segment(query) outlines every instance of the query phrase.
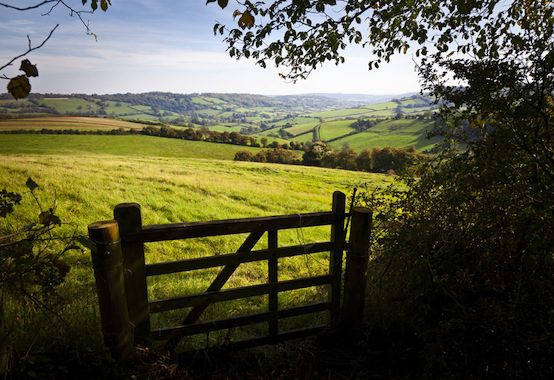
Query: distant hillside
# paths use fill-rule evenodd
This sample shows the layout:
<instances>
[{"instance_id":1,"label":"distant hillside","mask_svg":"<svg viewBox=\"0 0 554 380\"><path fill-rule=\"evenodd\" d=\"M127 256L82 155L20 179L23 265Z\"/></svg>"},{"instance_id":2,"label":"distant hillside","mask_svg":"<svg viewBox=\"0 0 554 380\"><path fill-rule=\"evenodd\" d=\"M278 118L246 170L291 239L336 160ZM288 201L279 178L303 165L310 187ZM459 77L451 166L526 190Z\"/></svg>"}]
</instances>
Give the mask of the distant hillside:
<instances>
[{"instance_id":1,"label":"distant hillside","mask_svg":"<svg viewBox=\"0 0 554 380\"><path fill-rule=\"evenodd\" d=\"M433 127L436 106L430 97L415 94L405 97L396 97L354 94L318 94L275 96L207 93L197 94L177 94L160 92L98 95L74 94L70 95L52 94L31 94L27 99L14 101L6 94L0 95L0 119L7 119L42 116L92 116L144 123L151 123L196 128L204 127L219 132L237 132L261 139L277 140L281 143L307 143L320 140L337 147L347 144L358 149L387 146L408 147L424 150L432 148L434 142L426 139L427 132ZM383 102L370 102L384 98Z\"/></svg>"},{"instance_id":2,"label":"distant hillside","mask_svg":"<svg viewBox=\"0 0 554 380\"><path fill-rule=\"evenodd\" d=\"M414 92L412 93L381 95L355 94L326 93L316 93L311 95L319 97L325 97L341 102L349 103L353 103L356 105L376 103L386 102L394 98L403 98L418 94Z\"/></svg>"}]
</instances>

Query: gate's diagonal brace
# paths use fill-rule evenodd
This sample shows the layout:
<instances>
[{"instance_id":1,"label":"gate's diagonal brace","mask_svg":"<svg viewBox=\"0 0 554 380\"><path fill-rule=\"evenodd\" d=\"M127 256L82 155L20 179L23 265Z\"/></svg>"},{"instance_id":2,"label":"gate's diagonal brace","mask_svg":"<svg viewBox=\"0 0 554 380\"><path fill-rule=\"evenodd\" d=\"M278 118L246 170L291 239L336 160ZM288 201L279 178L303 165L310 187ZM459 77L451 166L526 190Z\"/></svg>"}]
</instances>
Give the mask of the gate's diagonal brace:
<instances>
[{"instance_id":1,"label":"gate's diagonal brace","mask_svg":"<svg viewBox=\"0 0 554 380\"><path fill-rule=\"evenodd\" d=\"M238 264L232 264L225 266L209 286L206 291L218 291L222 288L238 267L240 263ZM265 232L264 230L260 232L252 232L245 240L236 252L237 253L242 253L251 251ZM195 323L200 317L209 304L195 306L181 323L181 325L185 325ZM173 352L176 346L182 337L181 333L177 331L169 339L166 344L166 348L170 351Z\"/></svg>"}]
</instances>

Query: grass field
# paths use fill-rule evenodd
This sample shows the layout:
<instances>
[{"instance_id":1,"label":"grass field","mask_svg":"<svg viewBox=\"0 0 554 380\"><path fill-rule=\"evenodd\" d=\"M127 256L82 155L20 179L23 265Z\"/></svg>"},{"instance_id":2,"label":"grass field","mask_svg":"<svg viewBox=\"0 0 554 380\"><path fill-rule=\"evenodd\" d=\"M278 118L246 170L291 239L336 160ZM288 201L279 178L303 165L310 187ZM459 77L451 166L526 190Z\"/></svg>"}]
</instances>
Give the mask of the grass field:
<instances>
[{"instance_id":1,"label":"grass field","mask_svg":"<svg viewBox=\"0 0 554 380\"><path fill-rule=\"evenodd\" d=\"M32 118L10 119L0 120L0 131L5 130L15 130L22 129L29 130L52 129L67 129L90 130L109 130L121 128L128 129L141 129L145 126L141 124L107 118L84 117L64 116L59 117L42 117Z\"/></svg>"},{"instance_id":2,"label":"grass field","mask_svg":"<svg viewBox=\"0 0 554 380\"><path fill-rule=\"evenodd\" d=\"M320 127L320 139L325 141L345 135L354 131L355 130L349 126L355 121L351 120L336 120L338 121L333 121L322 123Z\"/></svg>"},{"instance_id":3,"label":"grass field","mask_svg":"<svg viewBox=\"0 0 554 380\"><path fill-rule=\"evenodd\" d=\"M330 209L332 192L339 189L349 194L355 185L365 182L377 187L392 181L391 177L365 173L326 169L230 161L231 149L244 147L139 136L62 136L40 135L2 135L0 139L0 187L24 194L23 204L17 208L17 217L9 220L15 223L24 223L37 213L24 186L25 180L31 176L41 187L40 197L45 206L54 198L66 232L75 230L79 234L86 235L86 225L92 222L111 218L113 207L120 202L139 202L142 206L144 224L150 224L195 221L310 212ZM99 319L89 252L67 254L71 270L60 292L65 306L60 314L68 324L61 324L56 320L34 320L31 314L21 313L16 321L23 326L42 326L31 335L16 336L21 347L27 347L31 344L59 344L70 347L101 347L98 331ZM230 253L235 251L245 236L196 239L180 242L148 244L146 248L147 262L165 261L217 253ZM149 298L156 299L203 291L218 272L214 269L201 271L196 274L161 276L149 278ZM280 280L319 274L327 269L327 253L321 253L307 258L299 257L280 260ZM217 304L207 310L204 320L262 310L268 305L265 296ZM286 246L328 240L329 227L285 231L279 235L279 241ZM266 264L242 264L229 282L229 286L249 285L265 282L267 277ZM316 301L326 296L326 290L320 286L305 290L281 293L279 300L282 305ZM174 324L183 317L183 311L156 314L152 324L159 327ZM188 342L199 344L224 338L215 333ZM231 340L248 333L240 329L230 333ZM265 326L257 326L248 334L264 331ZM287 326L294 327L299 321L292 319ZM265 247L266 237L255 249ZM228 160L215 160L216 156Z\"/></svg>"},{"instance_id":4,"label":"grass field","mask_svg":"<svg viewBox=\"0 0 554 380\"><path fill-rule=\"evenodd\" d=\"M441 140L439 136L432 139L426 138L426 131L434 124L430 121L424 120L388 120L378 124L366 131L342 138L334 141L329 144L334 148L339 149L345 144L347 144L356 151L360 151L366 148L370 149L375 148L391 147L404 148L413 147L419 150L430 150Z\"/></svg>"},{"instance_id":5,"label":"grass field","mask_svg":"<svg viewBox=\"0 0 554 380\"><path fill-rule=\"evenodd\" d=\"M47 155L54 154L63 155L86 154L92 155L103 154L109 154L117 156L134 157L164 157L187 158L208 158L226 160L232 160L237 151L242 150L257 152L259 148L185 140L136 135L131 136L77 135L21 135L0 135L0 154L42 154Z\"/></svg>"},{"instance_id":6,"label":"grass field","mask_svg":"<svg viewBox=\"0 0 554 380\"><path fill-rule=\"evenodd\" d=\"M63 114L68 113L74 113L83 112L88 110L97 111L99 106L94 102L83 99L77 98L47 98L41 100L40 103L44 105L54 109L58 112Z\"/></svg>"},{"instance_id":7,"label":"grass field","mask_svg":"<svg viewBox=\"0 0 554 380\"><path fill-rule=\"evenodd\" d=\"M297 124L289 128L284 129L295 136L305 133L308 131L313 130L319 123L319 121L316 121L308 123Z\"/></svg>"}]
</instances>

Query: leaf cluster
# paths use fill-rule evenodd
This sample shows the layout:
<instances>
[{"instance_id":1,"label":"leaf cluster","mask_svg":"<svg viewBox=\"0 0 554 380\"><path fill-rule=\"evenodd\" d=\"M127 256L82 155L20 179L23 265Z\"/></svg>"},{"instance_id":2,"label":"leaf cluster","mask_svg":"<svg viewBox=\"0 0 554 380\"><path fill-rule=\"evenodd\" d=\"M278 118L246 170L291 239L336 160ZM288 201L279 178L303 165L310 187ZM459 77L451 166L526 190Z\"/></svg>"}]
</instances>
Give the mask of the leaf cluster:
<instances>
[{"instance_id":1,"label":"leaf cluster","mask_svg":"<svg viewBox=\"0 0 554 380\"><path fill-rule=\"evenodd\" d=\"M214 24L214 33L224 36L230 57L255 59L260 66L265 67L270 60L278 67L283 65L288 71L280 75L293 81L306 78L312 70L329 61L338 64L345 62L344 51L349 44L360 45L370 50L372 57L368 63L369 69L377 68L396 54L403 53L414 47L416 57L421 57L423 63L441 60L455 53L479 57L500 55L507 39L518 39L518 31L535 22L541 13L552 13L553 7L551 2L531 2L527 0L483 0L426 0L422 1L408 0L379 1L375 0L347 1L327 0L274 0L236 2L241 9L234 11L233 16L241 15L235 27L218 23ZM228 7L228 1L217 1L222 9ZM208 0L208 4L216 0Z\"/></svg>"},{"instance_id":2,"label":"leaf cluster","mask_svg":"<svg viewBox=\"0 0 554 380\"><path fill-rule=\"evenodd\" d=\"M73 237L66 239L56 234L56 229L61 226L61 221L55 212L55 204L48 208L43 208L36 193L39 186L29 177L26 185L39 210L36 220L25 225L13 226L8 223L7 217L14 212L14 206L20 203L22 198L19 194L2 190L0 194L0 221L4 222L0 226L0 288L3 298L7 296L19 302L28 302L36 307L45 308L53 301L56 287L63 282L65 276L69 270L69 266L61 260L62 255L69 250L81 249L72 243ZM60 249L59 243L63 243Z\"/></svg>"}]
</instances>

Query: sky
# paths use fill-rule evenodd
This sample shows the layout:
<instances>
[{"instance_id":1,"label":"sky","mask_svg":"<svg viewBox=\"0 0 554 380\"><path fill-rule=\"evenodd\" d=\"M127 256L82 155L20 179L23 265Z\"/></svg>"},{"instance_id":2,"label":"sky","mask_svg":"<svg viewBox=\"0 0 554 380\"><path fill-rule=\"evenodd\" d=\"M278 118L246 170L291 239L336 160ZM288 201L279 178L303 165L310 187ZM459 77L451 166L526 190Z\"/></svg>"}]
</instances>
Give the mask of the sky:
<instances>
[{"instance_id":1,"label":"sky","mask_svg":"<svg viewBox=\"0 0 554 380\"><path fill-rule=\"evenodd\" d=\"M248 93L272 95L320 93L395 94L419 91L419 83L410 54L393 57L392 61L377 70L368 71L369 51L358 47L349 48L346 53L346 63L342 65L326 64L312 73L308 79L294 83L282 79L277 75L281 68L270 67L263 69L250 60L237 60L228 56L222 36L214 36L212 28L215 22L232 23L232 11L237 8L232 0L224 11L214 4L206 5L205 0L112 0L112 5L107 12L98 11L85 17L97 38L87 35L84 27L76 17L71 17L68 11L60 7L45 15L49 8L43 7L36 10L21 12L0 7L0 66L27 49L27 34L34 45L39 44L56 24L60 25L50 40L40 49L27 56L38 67L40 76L32 79L32 91L40 93L79 93L96 94L159 91L182 93L217 92L232 93ZM20 74L17 63L0 73L11 77ZM2 0L15 5L36 4L40 0ZM67 0L77 8L82 0Z\"/></svg>"}]
</instances>

